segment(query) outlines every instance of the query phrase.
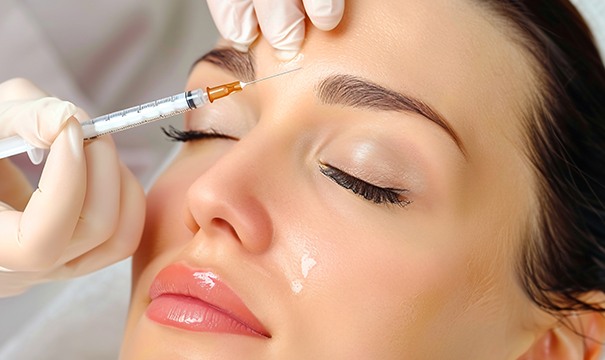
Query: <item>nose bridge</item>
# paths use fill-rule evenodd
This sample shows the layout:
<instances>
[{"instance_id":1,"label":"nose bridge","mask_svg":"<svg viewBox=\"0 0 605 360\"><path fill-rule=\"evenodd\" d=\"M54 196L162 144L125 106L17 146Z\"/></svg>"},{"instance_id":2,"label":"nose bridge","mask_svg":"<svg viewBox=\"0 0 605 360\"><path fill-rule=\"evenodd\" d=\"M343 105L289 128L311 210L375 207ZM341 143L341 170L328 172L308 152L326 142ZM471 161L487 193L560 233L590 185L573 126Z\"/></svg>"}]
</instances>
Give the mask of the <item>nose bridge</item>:
<instances>
[{"instance_id":1,"label":"nose bridge","mask_svg":"<svg viewBox=\"0 0 605 360\"><path fill-rule=\"evenodd\" d=\"M187 196L188 226L194 231L200 231L211 237L217 236L226 237L241 244L248 251L254 253L261 253L270 246L273 236L273 226L265 194L269 184L268 177L272 172L274 158L271 154L271 149L273 145L270 140L260 138L259 134L251 133L231 148L211 167L195 181L189 189Z\"/></svg>"},{"instance_id":2,"label":"nose bridge","mask_svg":"<svg viewBox=\"0 0 605 360\"><path fill-rule=\"evenodd\" d=\"M217 181L223 186L233 188L233 190L260 191L267 179L275 170L275 164L280 161L278 158L285 150L282 145L281 149L278 131L277 127L262 129L260 124L259 125L227 151L200 179L202 182L206 181L210 182Z\"/></svg>"}]
</instances>

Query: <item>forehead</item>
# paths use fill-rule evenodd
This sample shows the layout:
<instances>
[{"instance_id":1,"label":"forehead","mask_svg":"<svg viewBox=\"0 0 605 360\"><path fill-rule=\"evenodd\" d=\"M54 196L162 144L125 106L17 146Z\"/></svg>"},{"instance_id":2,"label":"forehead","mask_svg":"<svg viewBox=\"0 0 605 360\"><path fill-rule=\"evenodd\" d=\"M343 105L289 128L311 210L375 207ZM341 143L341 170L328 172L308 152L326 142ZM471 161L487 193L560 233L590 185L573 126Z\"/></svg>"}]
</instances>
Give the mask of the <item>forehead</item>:
<instances>
[{"instance_id":1,"label":"forehead","mask_svg":"<svg viewBox=\"0 0 605 360\"><path fill-rule=\"evenodd\" d=\"M344 21L334 32L321 32L308 25L307 38L302 52L304 56L303 65L307 71L323 73L353 73L393 89L412 94L435 108L447 118L470 150L475 147L482 151L483 145L480 141L493 134L499 135L488 142L505 141L521 145L521 112L529 103L533 89L532 72L523 50L510 40L503 25L489 13L465 0L377 0L373 1L348 1ZM264 52L260 49L258 60L262 68Z\"/></svg>"}]
</instances>

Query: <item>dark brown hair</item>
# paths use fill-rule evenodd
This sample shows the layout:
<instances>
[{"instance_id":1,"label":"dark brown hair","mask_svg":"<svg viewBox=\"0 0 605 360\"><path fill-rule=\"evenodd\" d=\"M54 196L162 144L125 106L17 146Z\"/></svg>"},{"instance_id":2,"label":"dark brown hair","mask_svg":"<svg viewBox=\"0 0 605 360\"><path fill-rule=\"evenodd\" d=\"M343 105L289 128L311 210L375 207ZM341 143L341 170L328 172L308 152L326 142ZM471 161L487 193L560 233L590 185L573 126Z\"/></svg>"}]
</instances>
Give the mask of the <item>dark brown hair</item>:
<instances>
[{"instance_id":1,"label":"dark brown hair","mask_svg":"<svg viewBox=\"0 0 605 360\"><path fill-rule=\"evenodd\" d=\"M577 311L604 311L604 304L589 300L584 296L592 292L605 292L605 69L590 30L575 7L568 0L474 0L478 4L494 13L510 27L513 39L525 49L535 67L539 90L533 109L526 109L527 119L528 156L537 174L539 210L520 257L518 269L521 282L528 296L543 309L555 314Z\"/></svg>"}]
</instances>

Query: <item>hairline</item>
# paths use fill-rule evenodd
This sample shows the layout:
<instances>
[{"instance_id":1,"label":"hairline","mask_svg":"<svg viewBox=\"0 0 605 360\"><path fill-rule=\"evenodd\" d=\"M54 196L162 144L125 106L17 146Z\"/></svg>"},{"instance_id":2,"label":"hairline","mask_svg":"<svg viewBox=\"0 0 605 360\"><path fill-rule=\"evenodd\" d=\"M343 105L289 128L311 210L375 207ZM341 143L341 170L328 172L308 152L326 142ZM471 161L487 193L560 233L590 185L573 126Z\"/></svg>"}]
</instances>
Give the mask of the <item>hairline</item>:
<instances>
[{"instance_id":1,"label":"hairline","mask_svg":"<svg viewBox=\"0 0 605 360\"><path fill-rule=\"evenodd\" d=\"M551 62L546 52L548 44L543 43L536 36L542 35L538 28L533 30L527 26L534 26L522 12L507 3L495 3L489 0L472 0L468 1L490 15L494 21L489 23L520 49L525 59L533 77L526 81L534 87L530 93L534 95L519 107L525 148L520 149L530 168L533 181L532 185L534 189L532 202L526 223L522 225L520 235L520 245L513 253L519 284L528 295L530 300L541 309L549 313L554 311L536 300L543 301L546 296L542 291L541 285L530 281L530 272L543 271L546 265L540 264L541 260L540 255L544 253L545 241L545 227L550 226L548 221L552 208L552 192L545 175L540 171L543 160L538 154L539 146L536 142L539 136L545 137L545 128L547 122L552 121L551 110L547 104L555 99L556 86L550 78L548 69ZM514 21L515 17L523 18L521 21ZM539 293L542 299L534 298ZM535 275L534 280L539 277Z\"/></svg>"}]
</instances>

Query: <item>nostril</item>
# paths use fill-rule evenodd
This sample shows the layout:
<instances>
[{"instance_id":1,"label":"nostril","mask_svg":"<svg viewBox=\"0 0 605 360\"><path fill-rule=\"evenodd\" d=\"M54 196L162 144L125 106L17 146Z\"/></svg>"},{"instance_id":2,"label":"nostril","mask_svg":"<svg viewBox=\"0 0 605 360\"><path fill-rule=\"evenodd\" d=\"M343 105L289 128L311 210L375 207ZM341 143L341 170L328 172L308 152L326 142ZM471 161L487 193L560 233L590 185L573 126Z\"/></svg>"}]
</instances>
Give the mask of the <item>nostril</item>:
<instances>
[{"instance_id":1,"label":"nostril","mask_svg":"<svg viewBox=\"0 0 605 360\"><path fill-rule=\"evenodd\" d=\"M222 232L236 239L240 240L238 235L234 227L227 221L221 218L217 217L211 220L210 225L211 228L216 230L217 231Z\"/></svg>"},{"instance_id":2,"label":"nostril","mask_svg":"<svg viewBox=\"0 0 605 360\"><path fill-rule=\"evenodd\" d=\"M258 254L268 249L273 237L273 228L271 218L266 208L266 204L260 200L259 189L243 176L229 176L230 180L224 182L225 173L216 173L217 167L198 178L188 191L185 209L186 213L185 222L189 230L195 234L202 233L208 238L222 239L240 245L248 252Z\"/></svg>"}]
</instances>

